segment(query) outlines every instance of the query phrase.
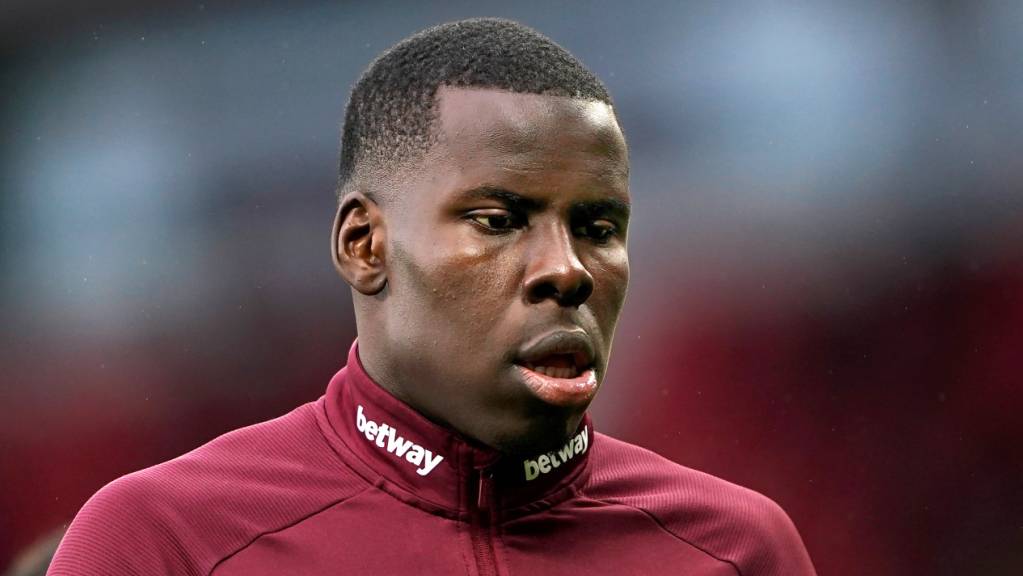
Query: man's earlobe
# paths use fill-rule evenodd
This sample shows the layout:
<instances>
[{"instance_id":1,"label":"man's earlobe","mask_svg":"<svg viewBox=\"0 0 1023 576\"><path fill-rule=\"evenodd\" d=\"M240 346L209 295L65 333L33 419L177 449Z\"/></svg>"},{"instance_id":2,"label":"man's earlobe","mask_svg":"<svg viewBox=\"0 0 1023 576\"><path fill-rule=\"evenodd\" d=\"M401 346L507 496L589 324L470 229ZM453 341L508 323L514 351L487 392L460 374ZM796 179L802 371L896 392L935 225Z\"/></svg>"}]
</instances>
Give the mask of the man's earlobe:
<instances>
[{"instance_id":1,"label":"man's earlobe","mask_svg":"<svg viewBox=\"0 0 1023 576\"><path fill-rule=\"evenodd\" d=\"M381 211L375 202L360 192L352 192L341 202L334 222L331 239L331 247L334 266L347 283L362 294L375 295L383 290L387 281L385 267L385 230Z\"/></svg>"}]
</instances>

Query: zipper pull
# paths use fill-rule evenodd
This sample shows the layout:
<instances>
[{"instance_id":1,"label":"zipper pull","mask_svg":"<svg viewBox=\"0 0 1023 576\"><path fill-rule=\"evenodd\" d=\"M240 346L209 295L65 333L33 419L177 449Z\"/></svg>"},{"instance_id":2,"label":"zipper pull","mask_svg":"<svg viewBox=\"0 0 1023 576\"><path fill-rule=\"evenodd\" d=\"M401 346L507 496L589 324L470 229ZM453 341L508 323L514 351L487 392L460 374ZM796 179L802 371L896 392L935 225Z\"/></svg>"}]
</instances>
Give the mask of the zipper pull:
<instances>
[{"instance_id":1,"label":"zipper pull","mask_svg":"<svg viewBox=\"0 0 1023 576\"><path fill-rule=\"evenodd\" d=\"M478 492L477 507L481 510L488 510L490 506L490 496L492 488L492 473L487 470L481 470L478 485Z\"/></svg>"}]
</instances>

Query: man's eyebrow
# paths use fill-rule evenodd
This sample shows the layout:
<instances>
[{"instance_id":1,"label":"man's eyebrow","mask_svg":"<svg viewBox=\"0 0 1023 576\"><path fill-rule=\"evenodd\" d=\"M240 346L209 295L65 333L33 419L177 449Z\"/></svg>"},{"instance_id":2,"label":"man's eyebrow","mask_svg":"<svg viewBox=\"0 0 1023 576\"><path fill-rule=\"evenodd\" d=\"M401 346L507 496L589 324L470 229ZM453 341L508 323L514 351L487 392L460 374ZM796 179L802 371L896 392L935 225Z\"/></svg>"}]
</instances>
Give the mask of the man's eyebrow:
<instances>
[{"instance_id":1,"label":"man's eyebrow","mask_svg":"<svg viewBox=\"0 0 1023 576\"><path fill-rule=\"evenodd\" d=\"M485 185L466 190L459 195L465 200L482 200L486 199L499 201L505 204L510 208L526 212L538 210L543 207L543 202L535 199L529 198L503 188L489 185ZM581 212L595 215L611 213L627 219L631 211L629 202L616 198L602 198L591 200L583 200L572 204L573 212Z\"/></svg>"},{"instance_id":2,"label":"man's eyebrow","mask_svg":"<svg viewBox=\"0 0 1023 576\"><path fill-rule=\"evenodd\" d=\"M484 185L464 191L459 195L466 200L496 200L505 204L509 207L523 211L534 211L542 207L542 203L534 199L528 198L517 193L501 188L488 185Z\"/></svg>"},{"instance_id":3,"label":"man's eyebrow","mask_svg":"<svg viewBox=\"0 0 1023 576\"><path fill-rule=\"evenodd\" d=\"M612 213L627 219L630 215L631 207L628 202L617 198L601 198L603 199L581 201L573 204L573 210L579 212L595 215L607 213Z\"/></svg>"}]
</instances>

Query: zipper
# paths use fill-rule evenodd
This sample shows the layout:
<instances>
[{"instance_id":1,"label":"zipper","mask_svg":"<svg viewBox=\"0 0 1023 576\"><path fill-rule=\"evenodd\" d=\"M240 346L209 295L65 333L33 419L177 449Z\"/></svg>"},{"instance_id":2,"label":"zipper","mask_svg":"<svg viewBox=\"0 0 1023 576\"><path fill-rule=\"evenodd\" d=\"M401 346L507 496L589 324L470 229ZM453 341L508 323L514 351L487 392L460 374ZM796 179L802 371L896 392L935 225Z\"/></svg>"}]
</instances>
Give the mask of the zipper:
<instances>
[{"instance_id":1,"label":"zipper","mask_svg":"<svg viewBox=\"0 0 1023 576\"><path fill-rule=\"evenodd\" d=\"M492 506L494 502L493 472L487 469L481 469L478 476L476 504L472 512L470 531L473 549L479 576L497 576L498 574L492 536L493 516Z\"/></svg>"},{"instance_id":2,"label":"zipper","mask_svg":"<svg viewBox=\"0 0 1023 576\"><path fill-rule=\"evenodd\" d=\"M479 474L477 502L477 509L481 512L489 515L493 478L492 473L486 470L481 470Z\"/></svg>"}]
</instances>

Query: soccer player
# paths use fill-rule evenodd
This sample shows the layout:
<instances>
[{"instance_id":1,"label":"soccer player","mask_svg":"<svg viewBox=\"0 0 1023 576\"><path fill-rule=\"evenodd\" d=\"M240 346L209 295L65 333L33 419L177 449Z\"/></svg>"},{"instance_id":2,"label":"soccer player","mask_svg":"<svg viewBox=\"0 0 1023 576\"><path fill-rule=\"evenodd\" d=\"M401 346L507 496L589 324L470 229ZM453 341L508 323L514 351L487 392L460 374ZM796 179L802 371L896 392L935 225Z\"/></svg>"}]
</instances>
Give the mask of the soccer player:
<instances>
[{"instance_id":1,"label":"soccer player","mask_svg":"<svg viewBox=\"0 0 1023 576\"><path fill-rule=\"evenodd\" d=\"M352 288L359 337L323 397L274 420L232 432L172 461L123 477L100 490L78 514L58 552L49 574L327 575L390 574L549 575L553 574L803 576L815 572L790 518L769 499L596 432L585 412L605 375L615 326L628 286L629 165L626 144L606 87L568 52L535 31L510 21L480 18L434 27L400 42L375 60L353 89L343 127L337 212L331 242L335 267Z\"/></svg>"}]
</instances>

